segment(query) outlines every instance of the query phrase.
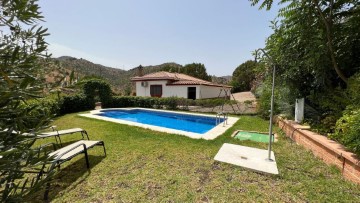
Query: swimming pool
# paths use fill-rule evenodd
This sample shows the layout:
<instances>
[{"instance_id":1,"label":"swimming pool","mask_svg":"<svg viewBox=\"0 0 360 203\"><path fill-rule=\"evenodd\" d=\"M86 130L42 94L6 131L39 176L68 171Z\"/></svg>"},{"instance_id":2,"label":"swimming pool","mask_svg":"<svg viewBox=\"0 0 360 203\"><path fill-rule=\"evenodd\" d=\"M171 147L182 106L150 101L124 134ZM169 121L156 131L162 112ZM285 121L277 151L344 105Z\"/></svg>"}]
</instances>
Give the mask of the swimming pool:
<instances>
[{"instance_id":1,"label":"swimming pool","mask_svg":"<svg viewBox=\"0 0 360 203\"><path fill-rule=\"evenodd\" d=\"M139 108L118 108L116 109L107 109L90 111L90 114L80 114L80 116L88 117L108 121L135 126L168 133L184 135L193 138L197 139L201 138L206 139L213 139L225 132L229 128L239 119L235 117L229 117L226 125L223 125L223 117L216 126L216 115L208 115L184 112L178 112L162 110Z\"/></svg>"},{"instance_id":2,"label":"swimming pool","mask_svg":"<svg viewBox=\"0 0 360 203\"><path fill-rule=\"evenodd\" d=\"M212 117L184 114L175 113L167 112L155 111L140 109L132 109L128 110L108 110L96 115L112 118L118 119L140 123L145 124L153 125L167 128L202 134L207 132L216 126L219 123L216 123L216 118ZM220 122L223 122L224 118L220 118Z\"/></svg>"}]
</instances>

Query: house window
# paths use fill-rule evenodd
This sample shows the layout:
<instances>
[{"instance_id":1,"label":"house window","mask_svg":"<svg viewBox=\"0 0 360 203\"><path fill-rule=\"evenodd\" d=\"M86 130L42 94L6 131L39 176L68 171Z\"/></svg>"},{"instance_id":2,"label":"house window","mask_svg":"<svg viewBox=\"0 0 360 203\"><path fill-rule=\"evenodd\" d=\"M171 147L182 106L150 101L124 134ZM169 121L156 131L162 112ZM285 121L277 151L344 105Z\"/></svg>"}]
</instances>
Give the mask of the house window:
<instances>
[{"instance_id":1,"label":"house window","mask_svg":"<svg viewBox=\"0 0 360 203\"><path fill-rule=\"evenodd\" d=\"M162 85L151 85L150 88L150 93L151 97L161 97L162 95Z\"/></svg>"}]
</instances>

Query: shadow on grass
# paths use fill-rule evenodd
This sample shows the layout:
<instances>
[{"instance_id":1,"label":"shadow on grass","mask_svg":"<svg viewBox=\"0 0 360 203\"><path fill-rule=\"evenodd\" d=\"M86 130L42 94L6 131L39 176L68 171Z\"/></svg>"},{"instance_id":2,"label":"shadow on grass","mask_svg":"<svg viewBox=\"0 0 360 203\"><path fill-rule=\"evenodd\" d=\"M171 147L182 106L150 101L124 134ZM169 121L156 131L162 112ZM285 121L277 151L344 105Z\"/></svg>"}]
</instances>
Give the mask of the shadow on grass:
<instances>
[{"instance_id":1,"label":"shadow on grass","mask_svg":"<svg viewBox=\"0 0 360 203\"><path fill-rule=\"evenodd\" d=\"M77 187L80 184L85 181L86 181L87 177L91 175L91 169L101 162L105 158L104 154L94 155L88 155L90 166L89 170L86 166L86 162L84 154L80 154L73 159L77 159L75 162L72 160L65 162L60 166L60 171L58 167L57 172L55 176L51 178L50 183L50 187L48 199L47 201L44 200L45 184L42 189L36 192L27 199L30 202L50 202L65 191L67 190L70 191ZM63 146L67 146L73 142L69 142L67 143L63 143Z\"/></svg>"}]
</instances>

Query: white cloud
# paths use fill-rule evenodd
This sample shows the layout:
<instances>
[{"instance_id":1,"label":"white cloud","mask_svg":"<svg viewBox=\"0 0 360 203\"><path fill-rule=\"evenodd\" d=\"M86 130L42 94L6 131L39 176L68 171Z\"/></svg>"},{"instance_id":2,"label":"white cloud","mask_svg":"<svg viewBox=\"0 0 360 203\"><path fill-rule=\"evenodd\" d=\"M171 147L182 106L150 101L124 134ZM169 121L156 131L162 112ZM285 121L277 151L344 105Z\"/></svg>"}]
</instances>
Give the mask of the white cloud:
<instances>
[{"instance_id":1,"label":"white cloud","mask_svg":"<svg viewBox=\"0 0 360 203\"><path fill-rule=\"evenodd\" d=\"M119 61L100 57L85 52L80 50L74 49L70 47L63 45L55 43L49 43L48 50L49 48L49 53L52 53L52 56L55 57L65 56L69 56L77 58L82 58L92 62L95 63L110 67L124 69L124 67L126 67L125 69L130 69L128 68L132 66L130 65L124 64Z\"/></svg>"}]
</instances>

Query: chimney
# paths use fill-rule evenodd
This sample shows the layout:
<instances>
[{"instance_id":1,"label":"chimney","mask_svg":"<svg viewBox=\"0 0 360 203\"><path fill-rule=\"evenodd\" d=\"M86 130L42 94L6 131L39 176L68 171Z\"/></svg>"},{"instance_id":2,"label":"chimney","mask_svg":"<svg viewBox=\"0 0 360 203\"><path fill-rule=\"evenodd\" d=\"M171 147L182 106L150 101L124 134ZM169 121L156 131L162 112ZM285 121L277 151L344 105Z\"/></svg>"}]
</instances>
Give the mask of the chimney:
<instances>
[{"instance_id":1,"label":"chimney","mask_svg":"<svg viewBox=\"0 0 360 203\"><path fill-rule=\"evenodd\" d=\"M140 64L137 68L137 76L141 77L141 76L145 75L143 73L143 68Z\"/></svg>"}]
</instances>

